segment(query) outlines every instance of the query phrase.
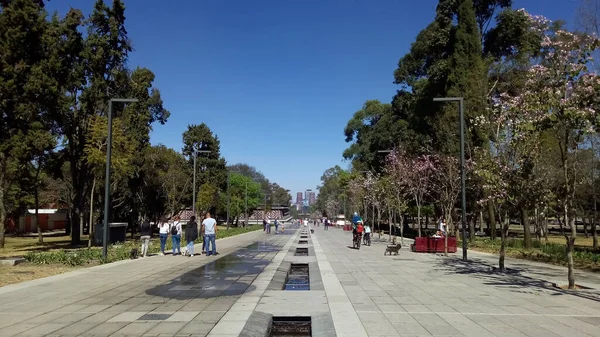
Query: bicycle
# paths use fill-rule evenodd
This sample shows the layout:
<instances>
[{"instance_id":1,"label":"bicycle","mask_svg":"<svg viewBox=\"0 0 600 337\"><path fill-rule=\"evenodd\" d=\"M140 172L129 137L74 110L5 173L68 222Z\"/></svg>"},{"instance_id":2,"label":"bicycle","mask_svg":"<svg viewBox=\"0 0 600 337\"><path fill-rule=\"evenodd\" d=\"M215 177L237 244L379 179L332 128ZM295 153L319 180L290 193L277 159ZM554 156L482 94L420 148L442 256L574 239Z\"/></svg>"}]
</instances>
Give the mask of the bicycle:
<instances>
[{"instance_id":1,"label":"bicycle","mask_svg":"<svg viewBox=\"0 0 600 337\"><path fill-rule=\"evenodd\" d=\"M354 233L353 244L353 248L358 249L360 249L361 241L362 238L360 237L362 236L361 233L356 233L355 235Z\"/></svg>"},{"instance_id":2,"label":"bicycle","mask_svg":"<svg viewBox=\"0 0 600 337\"><path fill-rule=\"evenodd\" d=\"M371 244L371 240L370 233L365 233L363 237L363 245L368 246L372 245Z\"/></svg>"}]
</instances>

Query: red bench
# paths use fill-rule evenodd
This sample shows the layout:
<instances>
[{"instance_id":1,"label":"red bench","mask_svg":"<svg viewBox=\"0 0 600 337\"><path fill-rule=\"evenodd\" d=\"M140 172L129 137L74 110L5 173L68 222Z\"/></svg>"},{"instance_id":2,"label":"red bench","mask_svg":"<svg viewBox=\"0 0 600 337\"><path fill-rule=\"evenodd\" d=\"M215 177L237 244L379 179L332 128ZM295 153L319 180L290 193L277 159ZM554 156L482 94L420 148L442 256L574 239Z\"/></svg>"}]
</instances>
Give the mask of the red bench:
<instances>
[{"instance_id":1,"label":"red bench","mask_svg":"<svg viewBox=\"0 0 600 337\"><path fill-rule=\"evenodd\" d=\"M410 245L413 252L445 253L445 238L423 237L417 237L414 243ZM448 237L448 253L456 253L457 249L457 244L456 237Z\"/></svg>"}]
</instances>

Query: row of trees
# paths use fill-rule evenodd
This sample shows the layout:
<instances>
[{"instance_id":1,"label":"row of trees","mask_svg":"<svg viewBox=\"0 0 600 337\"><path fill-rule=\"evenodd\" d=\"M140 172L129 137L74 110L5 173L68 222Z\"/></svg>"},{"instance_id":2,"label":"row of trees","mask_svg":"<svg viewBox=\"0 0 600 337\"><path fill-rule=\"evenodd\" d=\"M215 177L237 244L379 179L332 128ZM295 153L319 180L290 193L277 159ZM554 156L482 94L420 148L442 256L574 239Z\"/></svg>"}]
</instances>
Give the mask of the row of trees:
<instances>
[{"instance_id":1,"label":"row of trees","mask_svg":"<svg viewBox=\"0 0 600 337\"><path fill-rule=\"evenodd\" d=\"M449 220L458 218L457 203L460 186L458 108L455 104L441 104L432 100L437 97L463 97L465 102L468 211L470 224L477 216L487 222L493 239L499 227L503 248L510 220L519 218L525 234L525 247L531 247L531 221L535 223L538 236L547 234L542 224L554 217L560 225L566 244L569 288L575 287L572 256L577 233L576 218L591 223L594 247L598 247L596 225L597 139L600 80L596 73L592 56L598 48L596 19L582 15L582 29L570 32L562 22L555 22L511 8L512 0L439 0L434 21L419 33L408 54L401 58L394 73L395 81L400 87L390 104L369 100L350 120L345 130L346 140L350 145L343 155L352 162L351 172L372 171L370 176L348 179L342 175L340 181L347 181L344 196L355 195L353 203L367 203L379 210L395 207L400 214L408 204L419 209L428 202ZM582 13L596 13L594 0L583 2ZM394 150L384 161L377 150ZM504 249L498 262L504 270ZM326 192L322 197L340 200ZM334 202L321 200L325 204Z\"/></svg>"},{"instance_id":2,"label":"row of trees","mask_svg":"<svg viewBox=\"0 0 600 337\"><path fill-rule=\"evenodd\" d=\"M102 217L101 210L106 159L108 102L112 98L136 98L138 102L113 105L113 129L111 189L111 221L116 219L134 222L144 215L155 219L172 216L192 204L192 175L194 150L207 149L210 153L198 155L198 210L216 209L219 214L225 212L223 199L227 188L227 171L230 171L231 213L235 218L241 213L240 198L246 199L246 185L250 211L261 203L265 194L271 195L269 202L287 204L291 198L285 189L271 183L253 167L241 164L228 168L220 153L219 140L205 124L190 125L183 135L184 148L181 153L162 145L150 146L150 135L153 125L166 123L171 113L164 107L159 90L153 84L155 76L149 68L129 68L128 57L133 48L125 26L125 6L121 0L113 0L110 6L101 0L97 0L91 14L87 17L78 9L72 8L63 18L57 14L48 15L41 0L1 0L0 5L0 31L4 32L0 44L0 158L0 248L4 248L6 220L8 216L16 217L29 207L37 209L39 204L62 203L69 205L69 224L67 230L74 244L80 244L82 224Z\"/></svg>"}]
</instances>

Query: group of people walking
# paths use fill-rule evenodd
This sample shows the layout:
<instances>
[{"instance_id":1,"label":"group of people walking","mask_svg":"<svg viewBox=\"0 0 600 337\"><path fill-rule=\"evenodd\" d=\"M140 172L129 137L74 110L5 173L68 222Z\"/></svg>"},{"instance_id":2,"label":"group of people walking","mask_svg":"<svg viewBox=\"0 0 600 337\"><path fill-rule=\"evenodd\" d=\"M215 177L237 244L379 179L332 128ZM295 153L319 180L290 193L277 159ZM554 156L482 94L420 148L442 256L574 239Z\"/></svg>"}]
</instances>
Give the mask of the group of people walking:
<instances>
[{"instance_id":1,"label":"group of people walking","mask_svg":"<svg viewBox=\"0 0 600 337\"><path fill-rule=\"evenodd\" d=\"M167 221L161 221L158 225L160 244L160 255L164 255L168 237L171 236L172 252L173 257L179 255L194 257L194 244L200 235L202 236L202 254L206 254L206 256L217 255L216 246L217 224L216 220L207 212L200 227L196 222L196 217L192 216L189 221L185 226L184 232L180 219L176 219ZM147 257L150 240L152 236L152 227L149 221L145 219L140 226L140 237L142 244L140 253L141 257ZM186 247L182 255L181 244L182 235L186 243Z\"/></svg>"},{"instance_id":2,"label":"group of people walking","mask_svg":"<svg viewBox=\"0 0 600 337\"><path fill-rule=\"evenodd\" d=\"M271 221L269 218L265 218L264 220L263 218L263 231L268 234L272 233L271 232ZM276 218L274 221L275 230L275 234L277 234L281 228L282 233L284 229L284 227L282 223L281 225L277 219Z\"/></svg>"}]
</instances>

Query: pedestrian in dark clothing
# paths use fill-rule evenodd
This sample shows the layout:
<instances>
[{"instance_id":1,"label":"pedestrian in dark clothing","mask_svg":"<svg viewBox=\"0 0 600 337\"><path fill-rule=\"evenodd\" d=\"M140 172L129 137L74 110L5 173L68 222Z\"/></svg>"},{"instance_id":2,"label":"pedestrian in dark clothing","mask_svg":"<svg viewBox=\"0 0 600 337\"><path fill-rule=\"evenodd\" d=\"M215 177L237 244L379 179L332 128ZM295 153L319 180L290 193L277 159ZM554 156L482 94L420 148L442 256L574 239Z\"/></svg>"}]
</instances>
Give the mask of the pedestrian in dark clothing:
<instances>
[{"instance_id":1,"label":"pedestrian in dark clothing","mask_svg":"<svg viewBox=\"0 0 600 337\"><path fill-rule=\"evenodd\" d=\"M141 250L141 257L146 257L148 252L149 244L152 232L152 229L150 224L148 220L146 219L145 218L140 227L140 238L142 243Z\"/></svg>"},{"instance_id":2,"label":"pedestrian in dark clothing","mask_svg":"<svg viewBox=\"0 0 600 337\"><path fill-rule=\"evenodd\" d=\"M194 253L194 243L195 241L198 237L198 227L196 222L195 221L195 216L192 216L189 223L186 226L185 233L185 237L187 244L186 255L193 257Z\"/></svg>"}]
</instances>

